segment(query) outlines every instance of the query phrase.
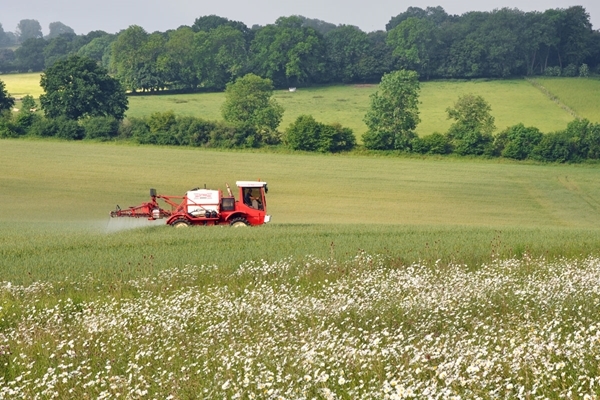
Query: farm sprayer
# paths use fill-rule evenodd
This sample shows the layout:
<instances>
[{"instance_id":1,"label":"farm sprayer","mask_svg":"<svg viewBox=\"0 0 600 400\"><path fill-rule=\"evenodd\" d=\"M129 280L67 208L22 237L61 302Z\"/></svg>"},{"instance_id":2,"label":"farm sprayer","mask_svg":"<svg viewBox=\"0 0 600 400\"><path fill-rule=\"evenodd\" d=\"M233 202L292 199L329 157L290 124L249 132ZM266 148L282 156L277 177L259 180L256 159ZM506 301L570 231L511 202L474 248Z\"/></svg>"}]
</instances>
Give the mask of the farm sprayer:
<instances>
[{"instance_id":1,"label":"farm sprayer","mask_svg":"<svg viewBox=\"0 0 600 400\"><path fill-rule=\"evenodd\" d=\"M267 183L259 181L237 181L236 185L239 189L239 200L235 199L230 187L226 184L228 196L224 196L221 190L214 190L197 188L187 191L184 196L158 195L155 189L150 189L150 201L139 205L122 209L117 205L116 209L110 212L110 218L132 218L154 222L164 220L166 224L177 228L198 225L229 225L233 227L253 226L268 223L272 217L267 214L266 194L268 190Z\"/></svg>"}]
</instances>

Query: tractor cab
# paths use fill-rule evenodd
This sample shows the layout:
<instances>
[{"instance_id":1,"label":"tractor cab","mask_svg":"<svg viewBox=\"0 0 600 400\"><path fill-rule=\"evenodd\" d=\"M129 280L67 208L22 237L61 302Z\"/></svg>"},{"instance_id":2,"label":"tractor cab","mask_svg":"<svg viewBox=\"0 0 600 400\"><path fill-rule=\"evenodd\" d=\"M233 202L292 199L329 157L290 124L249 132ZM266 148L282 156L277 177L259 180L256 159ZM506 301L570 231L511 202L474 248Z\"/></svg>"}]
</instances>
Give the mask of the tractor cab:
<instances>
[{"instance_id":1,"label":"tractor cab","mask_svg":"<svg viewBox=\"0 0 600 400\"><path fill-rule=\"evenodd\" d=\"M262 223L269 222L270 216L266 214L267 212L267 207L266 194L268 191L268 187L266 182L256 181L237 181L236 185L239 189L239 200L240 208L246 210L249 220L255 218Z\"/></svg>"}]
</instances>

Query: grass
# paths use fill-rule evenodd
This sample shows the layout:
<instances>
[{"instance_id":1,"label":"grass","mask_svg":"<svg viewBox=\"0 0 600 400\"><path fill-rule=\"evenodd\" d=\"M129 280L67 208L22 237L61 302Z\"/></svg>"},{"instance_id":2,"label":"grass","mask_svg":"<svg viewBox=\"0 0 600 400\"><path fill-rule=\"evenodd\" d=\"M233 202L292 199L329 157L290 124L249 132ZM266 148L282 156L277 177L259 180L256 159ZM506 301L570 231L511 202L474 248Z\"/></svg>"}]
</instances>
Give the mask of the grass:
<instances>
[{"instance_id":1,"label":"grass","mask_svg":"<svg viewBox=\"0 0 600 400\"><path fill-rule=\"evenodd\" d=\"M26 95L30 95L37 99L41 93L43 95L43 91L40 85L40 73L27 73L25 74L8 74L0 75L0 79L5 83L8 93L15 98L21 98Z\"/></svg>"},{"instance_id":2,"label":"grass","mask_svg":"<svg viewBox=\"0 0 600 400\"><path fill-rule=\"evenodd\" d=\"M586 118L592 122L600 123L600 79L596 78L575 78L571 79L551 78L535 78L563 103L573 110L582 118Z\"/></svg>"},{"instance_id":3,"label":"grass","mask_svg":"<svg viewBox=\"0 0 600 400\"><path fill-rule=\"evenodd\" d=\"M478 160L254 153L52 141L3 140L0 149L0 187L0 201L5 210L0 227L0 270L4 278L23 282L94 273L109 279L134 276L181 265L214 263L234 266L245 260L265 258L271 262L289 256L302 257L309 253L322 257L333 254L341 260L351 257L360 249L375 253L390 254L408 261L441 259L445 262L464 260L475 264L489 259L502 242L502 256L520 255L528 251L538 255L566 255L591 254L600 247L600 185L597 165L544 165ZM220 227L176 232L169 228L131 231L105 235L109 212L115 205L128 206L147 201L149 187L156 187L160 193L180 195L192 187L224 188L224 183L259 178L269 182L268 211L274 217L271 225L239 233Z\"/></svg>"},{"instance_id":4,"label":"grass","mask_svg":"<svg viewBox=\"0 0 600 400\"><path fill-rule=\"evenodd\" d=\"M600 393L598 383L600 280L600 230L598 165L548 165L474 159L344 155L288 154L138 146L108 143L27 140L0 141L0 204L4 205L0 226L0 398L7 398L332 398L359 399L447 397L476 398L592 398ZM106 233L107 214L117 202L126 207L146 200L150 186L165 194L180 194L193 186L224 187L224 182L260 178L269 182L268 206L274 222L255 228L202 227L176 230L166 226Z\"/></svg>"}]
</instances>

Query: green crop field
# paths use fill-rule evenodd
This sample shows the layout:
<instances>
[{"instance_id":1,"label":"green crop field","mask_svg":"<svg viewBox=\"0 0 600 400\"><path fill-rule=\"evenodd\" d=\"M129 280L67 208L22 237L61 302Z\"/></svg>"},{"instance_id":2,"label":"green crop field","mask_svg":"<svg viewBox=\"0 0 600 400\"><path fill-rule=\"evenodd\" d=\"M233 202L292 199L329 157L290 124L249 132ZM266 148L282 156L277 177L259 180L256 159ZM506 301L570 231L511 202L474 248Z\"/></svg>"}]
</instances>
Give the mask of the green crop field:
<instances>
[{"instance_id":1,"label":"green crop field","mask_svg":"<svg viewBox=\"0 0 600 400\"><path fill-rule=\"evenodd\" d=\"M594 252L600 238L600 186L598 165L541 165L477 160L286 154L255 152L230 152L77 142L2 140L0 148L0 204L5 205L0 230L3 238L0 265L6 278L30 280L22 274L22 268L29 269L33 276L48 278L60 276L67 270L73 275L82 267L84 271L127 268L119 258L135 263L152 254L161 260L154 268L212 261L233 264L263 255L272 261L289 253L300 256L310 253L327 256L332 242L337 243L339 257L349 257L360 248L378 252L391 251L410 260L436 257L426 248L436 241L445 241L435 249L445 261L451 260L453 250L466 259L479 261L490 255L490 243L496 236L496 231L503 231L504 254L523 253L527 247L541 254L548 249L553 255ZM127 206L136 205L148 199L148 189L153 187L163 194L180 195L195 186L225 189L225 183L259 178L269 182L268 210L273 216L273 224L255 230L258 237L241 240L253 244L229 249L226 241L229 233L218 229L192 229L191 238L169 229L104 235L109 213L116 205ZM197 251L186 251L196 241L203 243ZM45 251L48 247L57 250L49 254ZM83 257L86 261L83 267L78 261Z\"/></svg>"},{"instance_id":2,"label":"green crop field","mask_svg":"<svg viewBox=\"0 0 600 400\"><path fill-rule=\"evenodd\" d=\"M79 399L84 398L335 398L362 399L444 397L518 398L523 393L532 398L593 398L598 395L600 276L600 186L598 165L549 165L453 158L296 154L139 146L110 143L0 140L0 204L4 205L0 222L0 399L41 398ZM107 232L108 213L116 203L127 207L147 200L150 186L165 194L179 195L197 185L224 189L226 182L261 178L269 183L268 207L273 223L239 230L226 227L159 227Z\"/></svg>"}]
</instances>

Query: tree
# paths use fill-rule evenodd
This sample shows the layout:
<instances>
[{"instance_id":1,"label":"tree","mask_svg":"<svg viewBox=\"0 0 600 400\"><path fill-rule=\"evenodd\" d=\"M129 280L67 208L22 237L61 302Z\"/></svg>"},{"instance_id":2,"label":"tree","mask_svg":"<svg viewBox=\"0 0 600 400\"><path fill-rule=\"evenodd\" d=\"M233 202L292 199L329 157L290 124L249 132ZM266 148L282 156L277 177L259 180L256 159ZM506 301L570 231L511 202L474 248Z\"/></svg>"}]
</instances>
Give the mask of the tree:
<instances>
[{"instance_id":1,"label":"tree","mask_svg":"<svg viewBox=\"0 0 600 400\"><path fill-rule=\"evenodd\" d=\"M330 79L336 82L354 82L364 80L364 76L362 76L361 65L369 53L370 47L369 39L366 33L353 26L344 25L329 31L325 36L327 48L328 64L328 70Z\"/></svg>"},{"instance_id":2,"label":"tree","mask_svg":"<svg viewBox=\"0 0 600 400\"><path fill-rule=\"evenodd\" d=\"M42 38L33 38L25 41L20 47L15 50L15 62L18 69L23 72L32 71L42 71L45 66L44 50L48 43Z\"/></svg>"},{"instance_id":3,"label":"tree","mask_svg":"<svg viewBox=\"0 0 600 400\"><path fill-rule=\"evenodd\" d=\"M46 37L46 39L51 39L59 36L63 34L75 34L75 31L70 27L62 23L63 22L51 22L49 25L49 33Z\"/></svg>"},{"instance_id":4,"label":"tree","mask_svg":"<svg viewBox=\"0 0 600 400\"><path fill-rule=\"evenodd\" d=\"M494 123L495 119L491 114L491 107L482 96L471 94L467 94L459 97L453 107L447 108L448 119L455 119L448 132L448 136L454 146L455 152L461 155L480 155L485 154L489 147L493 142L492 132L496 129Z\"/></svg>"},{"instance_id":5,"label":"tree","mask_svg":"<svg viewBox=\"0 0 600 400\"><path fill-rule=\"evenodd\" d=\"M412 69L417 71L428 79L432 71L431 61L436 50L437 40L437 30L435 24L429 20L410 17L402 22L388 33L387 41L390 46L394 48L393 55L400 58L401 66Z\"/></svg>"},{"instance_id":6,"label":"tree","mask_svg":"<svg viewBox=\"0 0 600 400\"><path fill-rule=\"evenodd\" d=\"M43 74L40 83L45 92L39 99L46 116L52 118L63 116L72 120L77 120L85 117L112 116L118 119L122 119L128 107L128 101L124 90L118 80L110 77L105 69L99 66L93 59L77 56L72 56L66 59L58 61Z\"/></svg>"},{"instance_id":7,"label":"tree","mask_svg":"<svg viewBox=\"0 0 600 400\"><path fill-rule=\"evenodd\" d=\"M262 78L253 74L248 74L243 77L239 78L233 83L228 83L225 92L225 101L221 109L223 118L228 122L253 128L260 134L269 134L275 132L281 121L284 110L275 100L271 98L273 93L273 85L270 79Z\"/></svg>"},{"instance_id":8,"label":"tree","mask_svg":"<svg viewBox=\"0 0 600 400\"><path fill-rule=\"evenodd\" d=\"M416 136L414 130L420 121L418 108L420 87L416 71L400 70L383 75L378 91L371 95L371 107L363 119L369 129L363 136L363 142L366 148L378 150L410 150L412 141Z\"/></svg>"},{"instance_id":9,"label":"tree","mask_svg":"<svg viewBox=\"0 0 600 400\"><path fill-rule=\"evenodd\" d=\"M6 111L10 110L14 107L15 101L13 97L9 95L6 89L5 84L4 82L0 80L0 114L4 113Z\"/></svg>"},{"instance_id":10,"label":"tree","mask_svg":"<svg viewBox=\"0 0 600 400\"><path fill-rule=\"evenodd\" d=\"M37 39L43 37L42 31L40 23L36 20L32 19L23 19L18 23L16 31L17 36L20 43L22 43L29 39Z\"/></svg>"},{"instance_id":11,"label":"tree","mask_svg":"<svg viewBox=\"0 0 600 400\"><path fill-rule=\"evenodd\" d=\"M326 51L323 37L312 28L302 26L302 19L293 15L292 17L280 17L274 25L269 25L259 30L256 34L250 48L251 60L251 67L253 71L272 80L279 86L296 86L300 84L320 81L325 70Z\"/></svg>"}]
</instances>

